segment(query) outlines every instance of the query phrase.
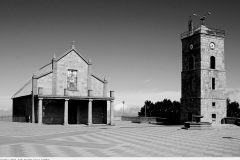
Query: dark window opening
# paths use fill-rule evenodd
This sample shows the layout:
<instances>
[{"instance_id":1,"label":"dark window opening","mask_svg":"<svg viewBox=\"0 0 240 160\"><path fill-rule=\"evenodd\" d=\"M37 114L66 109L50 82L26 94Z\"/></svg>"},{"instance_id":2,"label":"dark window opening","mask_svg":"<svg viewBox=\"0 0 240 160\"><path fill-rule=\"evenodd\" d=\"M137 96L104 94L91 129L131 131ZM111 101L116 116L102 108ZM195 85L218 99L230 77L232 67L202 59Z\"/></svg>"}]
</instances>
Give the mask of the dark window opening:
<instances>
[{"instance_id":1,"label":"dark window opening","mask_svg":"<svg viewBox=\"0 0 240 160\"><path fill-rule=\"evenodd\" d=\"M216 103L214 102L212 102L212 106L215 107Z\"/></svg>"},{"instance_id":2,"label":"dark window opening","mask_svg":"<svg viewBox=\"0 0 240 160\"><path fill-rule=\"evenodd\" d=\"M212 56L210 58L210 69L215 69L216 68L215 65L215 58L216 57Z\"/></svg>"},{"instance_id":3,"label":"dark window opening","mask_svg":"<svg viewBox=\"0 0 240 160\"><path fill-rule=\"evenodd\" d=\"M216 114L212 114L212 119L216 119Z\"/></svg>"},{"instance_id":4,"label":"dark window opening","mask_svg":"<svg viewBox=\"0 0 240 160\"><path fill-rule=\"evenodd\" d=\"M189 70L194 69L194 57L189 57Z\"/></svg>"},{"instance_id":5,"label":"dark window opening","mask_svg":"<svg viewBox=\"0 0 240 160\"><path fill-rule=\"evenodd\" d=\"M212 78L212 90L215 90L215 78Z\"/></svg>"},{"instance_id":6,"label":"dark window opening","mask_svg":"<svg viewBox=\"0 0 240 160\"><path fill-rule=\"evenodd\" d=\"M190 112L188 112L188 121L192 121L192 113Z\"/></svg>"}]
</instances>

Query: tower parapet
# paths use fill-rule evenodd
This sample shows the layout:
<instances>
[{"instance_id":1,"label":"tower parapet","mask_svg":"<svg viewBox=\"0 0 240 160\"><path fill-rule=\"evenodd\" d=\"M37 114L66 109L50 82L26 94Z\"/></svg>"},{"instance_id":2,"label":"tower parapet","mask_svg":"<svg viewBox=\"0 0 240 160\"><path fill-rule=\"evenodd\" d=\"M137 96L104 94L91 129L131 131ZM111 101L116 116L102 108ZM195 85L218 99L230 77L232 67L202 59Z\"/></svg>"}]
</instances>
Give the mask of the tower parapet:
<instances>
[{"instance_id":1,"label":"tower parapet","mask_svg":"<svg viewBox=\"0 0 240 160\"><path fill-rule=\"evenodd\" d=\"M182 39L186 38L195 34L202 33L209 35L224 37L225 37L225 31L223 30L212 28L210 28L206 27L206 17L212 14L209 12L203 16L201 16L197 14L193 14L193 16L201 17L200 18L201 23L200 27L194 27L193 24L191 16L190 17L189 21L188 22L188 31L181 34L181 39Z\"/></svg>"},{"instance_id":2,"label":"tower parapet","mask_svg":"<svg viewBox=\"0 0 240 160\"><path fill-rule=\"evenodd\" d=\"M199 33L203 33L209 35L223 37L225 37L225 30L218 29L212 28L207 28L206 26L202 25L199 27L193 27L193 30L192 31L188 31L181 34L181 39L183 39Z\"/></svg>"}]
</instances>

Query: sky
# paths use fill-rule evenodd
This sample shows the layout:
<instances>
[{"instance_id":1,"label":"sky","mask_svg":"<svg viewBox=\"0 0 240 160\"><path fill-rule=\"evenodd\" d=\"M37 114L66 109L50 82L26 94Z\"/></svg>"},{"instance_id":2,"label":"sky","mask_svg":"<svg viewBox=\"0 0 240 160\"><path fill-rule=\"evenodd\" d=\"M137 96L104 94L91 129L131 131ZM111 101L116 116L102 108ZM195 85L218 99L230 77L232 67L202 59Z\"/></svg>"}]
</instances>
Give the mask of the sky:
<instances>
[{"instance_id":1,"label":"sky","mask_svg":"<svg viewBox=\"0 0 240 160\"><path fill-rule=\"evenodd\" d=\"M207 17L206 26L210 28L215 28L225 30L226 34L225 41L225 51L227 82L227 95L231 100L240 102L240 76L239 72L240 64L240 47L239 43L240 33L240 12L239 8L240 4L240 0L180 0L74 0L0 0L0 71L1 75L0 86L0 114L6 112L11 112L12 103L11 96L25 84L39 68L50 62L54 54L58 57L69 49L71 45L71 41L75 40L75 48L87 59L91 58L93 65L93 72L100 77L107 77L108 82L108 90L114 90L116 99L115 104L117 110L121 110L123 106L122 101L125 101L125 109L126 113L134 107L136 112L144 105L144 101L149 100L155 102L160 101L166 98L168 99L180 101L181 93L181 58L182 52L180 34L187 31L189 16L195 13L201 15L211 12L211 15ZM192 17L194 26L199 26L200 22L199 17Z\"/></svg>"}]
</instances>

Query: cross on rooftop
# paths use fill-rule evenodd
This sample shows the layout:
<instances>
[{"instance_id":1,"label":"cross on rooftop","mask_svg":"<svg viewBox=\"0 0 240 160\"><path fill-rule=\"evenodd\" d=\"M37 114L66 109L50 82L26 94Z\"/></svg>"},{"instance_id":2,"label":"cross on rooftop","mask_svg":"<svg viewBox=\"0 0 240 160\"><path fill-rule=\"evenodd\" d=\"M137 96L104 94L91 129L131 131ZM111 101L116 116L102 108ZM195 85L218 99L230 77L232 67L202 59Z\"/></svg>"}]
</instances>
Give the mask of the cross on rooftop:
<instances>
[{"instance_id":1,"label":"cross on rooftop","mask_svg":"<svg viewBox=\"0 0 240 160\"><path fill-rule=\"evenodd\" d=\"M71 49L75 49L75 44L73 43L75 43L74 39L71 43Z\"/></svg>"}]
</instances>

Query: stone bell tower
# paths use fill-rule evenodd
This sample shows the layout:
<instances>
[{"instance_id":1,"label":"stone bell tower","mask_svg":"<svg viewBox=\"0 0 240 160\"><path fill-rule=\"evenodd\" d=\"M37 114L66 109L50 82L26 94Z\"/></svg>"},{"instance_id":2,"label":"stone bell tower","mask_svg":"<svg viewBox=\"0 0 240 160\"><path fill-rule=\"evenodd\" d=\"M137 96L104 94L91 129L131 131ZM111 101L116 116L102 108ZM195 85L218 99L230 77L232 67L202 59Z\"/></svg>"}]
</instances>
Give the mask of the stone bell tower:
<instances>
[{"instance_id":1,"label":"stone bell tower","mask_svg":"<svg viewBox=\"0 0 240 160\"><path fill-rule=\"evenodd\" d=\"M188 24L188 31L181 34L182 48L182 61L181 84L181 102L183 109L181 118L182 122L192 121L192 115L200 115L204 116L201 120L202 122L221 123L222 119L226 116L226 99L225 95L226 81L226 76L224 54L224 44L225 32L224 30L214 29L206 27L205 22L205 16L201 17L202 24L198 27L193 27L191 17Z\"/></svg>"}]
</instances>

